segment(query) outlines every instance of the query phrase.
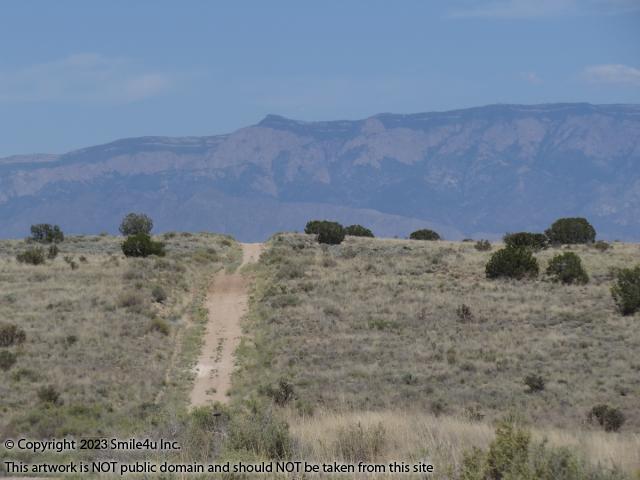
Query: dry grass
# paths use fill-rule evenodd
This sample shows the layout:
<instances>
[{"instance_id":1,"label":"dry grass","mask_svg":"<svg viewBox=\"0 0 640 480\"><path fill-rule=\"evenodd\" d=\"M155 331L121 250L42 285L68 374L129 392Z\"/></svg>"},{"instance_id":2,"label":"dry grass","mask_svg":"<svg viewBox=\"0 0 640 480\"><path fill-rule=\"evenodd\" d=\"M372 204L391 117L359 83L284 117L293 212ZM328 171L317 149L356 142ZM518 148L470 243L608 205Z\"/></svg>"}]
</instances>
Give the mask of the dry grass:
<instances>
[{"instance_id":1,"label":"dry grass","mask_svg":"<svg viewBox=\"0 0 640 480\"><path fill-rule=\"evenodd\" d=\"M291 409L286 414L301 458L316 462L353 462L353 458L344 455L342 444L345 429L362 432L357 439L350 438L351 443L371 445L371 433L381 429L384 434L382 446L376 454L365 461L387 464L394 461L413 463L423 461L432 463L436 470L435 478L450 478L460 465L465 453L474 447L485 449L494 438L494 430L489 424L446 416L436 417L422 412L396 411L339 412L322 410L311 416L300 416ZM640 464L640 434L606 434L602 432L576 432L554 429L534 429L532 433L535 441L547 440L551 447L568 447L593 463L608 467L617 466L628 472L633 472ZM352 445L347 451L354 450Z\"/></svg>"},{"instance_id":2,"label":"dry grass","mask_svg":"<svg viewBox=\"0 0 640 480\"><path fill-rule=\"evenodd\" d=\"M39 267L16 263L15 254L26 247L23 241L0 241L0 321L18 325L26 331L26 343L14 349L18 355L17 362L9 371L0 371L0 437L27 435L41 438L64 435L120 435L137 433L148 417L160 408L159 399L169 392L164 402L180 400L187 386L178 377L185 377L187 351L181 352L180 347L196 307L194 293L204 286L213 272L237 260L239 249L235 242L224 236L209 234L173 234L161 239L167 242L167 254L165 258L126 259L120 251L121 238L102 236L70 237L61 244L58 257ZM43 385L52 385L60 394L62 405L43 405L36 393ZM151 291L160 286L168 296L161 304L155 301ZM197 340L189 348L197 349ZM178 367L183 373L177 376Z\"/></svg>"},{"instance_id":3,"label":"dry grass","mask_svg":"<svg viewBox=\"0 0 640 480\"><path fill-rule=\"evenodd\" d=\"M616 463L630 471L640 468L637 434L640 430L640 363L633 354L640 346L640 322L638 317L622 317L617 313L609 291L615 269L640 262L640 246L616 243L610 251L602 252L587 246L549 250L536 254L543 271L550 257L567 249L579 254L592 281L586 286L567 286L553 283L541 275L537 281L490 281L484 277L484 267L492 252L478 252L471 243L405 241L350 238L340 246L319 246L307 235L282 235L273 238L258 269L250 313L245 326L250 338L240 346L240 367L233 392L236 399L249 398L257 391L265 393L281 378L287 378L294 386L298 411L321 410L328 413L302 421L312 431L331 430L324 422L339 412L344 415L390 418L391 444L390 457L421 455L419 451L408 451L421 443L435 448L423 454L447 457L455 465L465 444L485 444L492 434L491 423L512 412L541 429L553 444L576 445L586 458ZM588 409L602 402L621 408L627 419L620 435L606 434L584 422ZM529 393L522 379L531 373L541 375L547 384L542 392ZM325 445L303 440L312 455L335 455ZM296 422L291 423L296 437L307 438ZM482 425L452 418L483 420ZM413 429L414 422L422 422L423 428ZM397 410L427 414L398 414ZM414 437L433 435L430 441Z\"/></svg>"}]
</instances>

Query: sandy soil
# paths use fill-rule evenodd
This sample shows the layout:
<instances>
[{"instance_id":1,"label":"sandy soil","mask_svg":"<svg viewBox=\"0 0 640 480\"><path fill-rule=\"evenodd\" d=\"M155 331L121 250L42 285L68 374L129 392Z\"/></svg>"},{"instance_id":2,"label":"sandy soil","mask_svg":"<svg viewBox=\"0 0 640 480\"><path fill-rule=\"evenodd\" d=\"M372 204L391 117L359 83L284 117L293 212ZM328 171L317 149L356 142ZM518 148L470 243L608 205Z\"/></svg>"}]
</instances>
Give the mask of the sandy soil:
<instances>
[{"instance_id":1,"label":"sandy soil","mask_svg":"<svg viewBox=\"0 0 640 480\"><path fill-rule=\"evenodd\" d=\"M240 341L241 333L240 320L246 312L248 298L247 289L247 278L239 273L240 268L245 265L257 261L263 248L263 244L242 244L243 256L241 267L234 273L219 272L212 281L206 301L206 307L208 311L208 322L204 339L204 345L196 369L197 376L190 397L191 406L201 406L215 401L226 402L228 398L227 394L231 384L231 377L235 364L234 353Z\"/></svg>"}]
</instances>

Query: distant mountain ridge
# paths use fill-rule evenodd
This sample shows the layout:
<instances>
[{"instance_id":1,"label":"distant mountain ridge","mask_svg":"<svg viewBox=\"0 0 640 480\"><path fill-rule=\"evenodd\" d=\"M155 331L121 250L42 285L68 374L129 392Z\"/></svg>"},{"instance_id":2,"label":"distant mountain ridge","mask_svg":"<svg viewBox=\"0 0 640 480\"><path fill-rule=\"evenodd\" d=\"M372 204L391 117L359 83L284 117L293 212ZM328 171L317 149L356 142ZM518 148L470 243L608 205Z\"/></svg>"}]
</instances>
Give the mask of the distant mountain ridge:
<instances>
[{"instance_id":1,"label":"distant mountain ridge","mask_svg":"<svg viewBox=\"0 0 640 480\"><path fill-rule=\"evenodd\" d=\"M301 230L308 218L334 218L342 222L367 224L380 236L403 236L420 227L436 228L448 238L499 236L508 231L545 229L557 216L587 216L602 237L640 240L640 105L549 104L545 105L494 105L451 111L402 115L381 114L357 121L302 122L271 114L257 124L229 134L200 137L152 137L128 138L59 155L22 155L0 159L0 237L23 237L32 223L58 222L65 231L81 233L116 232L120 218L129 211L146 211L156 220L156 230L209 230L229 233L243 240L261 240L280 230Z\"/></svg>"}]
</instances>

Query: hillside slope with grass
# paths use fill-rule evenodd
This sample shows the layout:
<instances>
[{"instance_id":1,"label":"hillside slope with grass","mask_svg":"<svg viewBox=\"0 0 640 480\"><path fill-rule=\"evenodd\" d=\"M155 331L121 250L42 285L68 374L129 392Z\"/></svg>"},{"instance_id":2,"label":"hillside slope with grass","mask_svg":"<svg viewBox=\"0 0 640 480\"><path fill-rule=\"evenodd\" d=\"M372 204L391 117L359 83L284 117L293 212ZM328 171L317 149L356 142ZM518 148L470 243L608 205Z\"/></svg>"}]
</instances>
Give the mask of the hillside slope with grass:
<instances>
[{"instance_id":1,"label":"hillside slope with grass","mask_svg":"<svg viewBox=\"0 0 640 480\"><path fill-rule=\"evenodd\" d=\"M121 251L122 237L96 236L70 237L58 245L59 255L41 265L18 263L15 256L31 247L22 241L0 241L0 323L5 329L15 325L24 335L24 342L1 349L12 353L15 361L0 370L0 438L27 436L31 438L140 435L146 432L160 413L170 411L175 415L186 409L191 376L190 369L198 353L203 324L202 301L209 279L216 271L239 261L240 250L236 242L229 237L211 234L169 233L156 238L166 243L166 257L126 258Z\"/></svg>"},{"instance_id":2,"label":"hillside slope with grass","mask_svg":"<svg viewBox=\"0 0 640 480\"><path fill-rule=\"evenodd\" d=\"M319 245L311 235L281 234L272 237L257 269L250 313L244 325L247 337L239 349L239 368L232 393L238 403L254 398L274 403L288 421L302 455L350 460L340 448L340 435L350 435L342 426L353 425L352 435L367 444L367 459L429 456L459 467L464 451L473 446L486 447L496 423L509 415L534 428L534 438L549 438L553 445L568 446L595 463L618 466L635 473L640 467L640 366L633 354L640 346L640 323L637 316L623 316L617 311L610 292L615 270L638 262L639 245L617 243L604 252L590 245L552 248L535 253L542 273L553 256L570 251L578 254L591 280L585 285L564 285L543 274L531 280L488 280L484 268L493 252L476 250L473 243L366 239L350 237L340 245ZM587 421L592 407L605 404L620 410L626 419L618 433L605 432L597 423Z\"/></svg>"}]
</instances>

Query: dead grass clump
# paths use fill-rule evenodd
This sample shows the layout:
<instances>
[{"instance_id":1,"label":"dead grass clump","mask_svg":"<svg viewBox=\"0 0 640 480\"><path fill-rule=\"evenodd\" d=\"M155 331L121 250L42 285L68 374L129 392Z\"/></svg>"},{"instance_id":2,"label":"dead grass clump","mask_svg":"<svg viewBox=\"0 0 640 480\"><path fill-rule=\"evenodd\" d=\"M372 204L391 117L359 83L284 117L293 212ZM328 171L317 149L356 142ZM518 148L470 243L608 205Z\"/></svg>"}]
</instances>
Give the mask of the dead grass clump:
<instances>
[{"instance_id":1,"label":"dead grass clump","mask_svg":"<svg viewBox=\"0 0 640 480\"><path fill-rule=\"evenodd\" d=\"M26 334L24 330L16 325L12 324L8 324L0 323L0 347L8 347L21 344L26 340Z\"/></svg>"},{"instance_id":2,"label":"dead grass clump","mask_svg":"<svg viewBox=\"0 0 640 480\"><path fill-rule=\"evenodd\" d=\"M17 358L16 354L10 351L4 350L0 350L0 370L7 371L16 364Z\"/></svg>"},{"instance_id":3,"label":"dead grass clump","mask_svg":"<svg viewBox=\"0 0 640 480\"><path fill-rule=\"evenodd\" d=\"M145 299L140 293L134 292L125 292L119 297L118 302L118 306L121 308L125 308L133 310L140 310L145 303Z\"/></svg>"},{"instance_id":4,"label":"dead grass clump","mask_svg":"<svg viewBox=\"0 0 640 480\"><path fill-rule=\"evenodd\" d=\"M347 463L370 462L380 457L385 446L386 440L386 433L382 423L364 426L359 422L339 428L337 432L334 447L336 453L336 457Z\"/></svg>"}]
</instances>

